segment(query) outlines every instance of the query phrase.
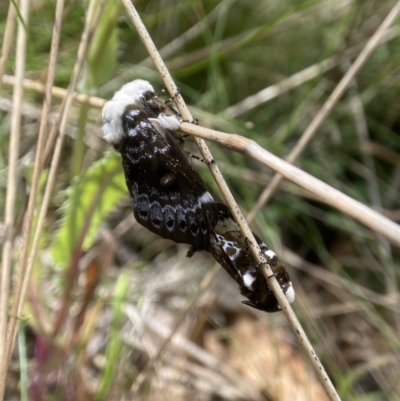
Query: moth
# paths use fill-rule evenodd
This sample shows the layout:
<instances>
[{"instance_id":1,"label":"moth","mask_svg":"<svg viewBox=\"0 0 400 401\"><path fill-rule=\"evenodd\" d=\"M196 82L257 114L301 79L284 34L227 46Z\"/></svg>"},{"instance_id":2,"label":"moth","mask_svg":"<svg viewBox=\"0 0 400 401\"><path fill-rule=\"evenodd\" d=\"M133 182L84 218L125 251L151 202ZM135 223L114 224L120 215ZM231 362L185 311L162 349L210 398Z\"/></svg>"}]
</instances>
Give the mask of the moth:
<instances>
[{"instance_id":1,"label":"moth","mask_svg":"<svg viewBox=\"0 0 400 401\"><path fill-rule=\"evenodd\" d=\"M172 240L177 243L186 243L192 245L187 255L191 256L194 252L208 248L211 230L217 223L218 211L212 195L206 190L204 182L195 168L189 154L182 148L179 137L173 132L180 127L180 119L177 112L157 97L153 88L149 82L142 80L136 80L124 85L103 108L102 113L104 138L121 154L126 183L132 199L133 212L137 221L148 229L164 238Z\"/></svg>"},{"instance_id":2,"label":"moth","mask_svg":"<svg viewBox=\"0 0 400 401\"><path fill-rule=\"evenodd\" d=\"M139 223L160 236L178 243L190 244L189 257L196 251L205 250L211 253L214 257L239 285L242 294L249 299L243 303L255 308L269 312L281 310L278 303L259 267L247 248L246 241L241 234L227 206L215 202L196 169L189 154L183 148L181 139L175 132L180 126L180 115L170 106L159 99L150 83L143 80L135 80L123 86L103 108L102 113L104 138L121 154L126 183L131 196L134 216ZM294 291L286 269L261 239L256 237L257 241L268 260L289 302L294 300Z\"/></svg>"},{"instance_id":3,"label":"moth","mask_svg":"<svg viewBox=\"0 0 400 401\"><path fill-rule=\"evenodd\" d=\"M257 309L268 312L276 312L282 310L261 269L250 252L248 248L247 240L242 235L228 207L224 204L218 203L219 218L211 236L209 251L228 273L238 284L242 295L248 299L242 303ZM266 258L281 287L289 303L294 302L295 294L292 283L285 267L278 259L276 255L257 235L253 233L256 240L262 252Z\"/></svg>"}]
</instances>

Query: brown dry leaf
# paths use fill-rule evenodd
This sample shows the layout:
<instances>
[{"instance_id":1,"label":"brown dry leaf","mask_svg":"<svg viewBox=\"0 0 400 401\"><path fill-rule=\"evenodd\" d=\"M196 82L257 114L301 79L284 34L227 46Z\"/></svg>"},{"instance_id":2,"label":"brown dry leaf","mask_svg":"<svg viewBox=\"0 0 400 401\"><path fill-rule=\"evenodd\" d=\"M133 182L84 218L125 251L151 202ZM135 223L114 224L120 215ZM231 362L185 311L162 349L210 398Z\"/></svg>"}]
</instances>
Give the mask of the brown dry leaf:
<instances>
[{"instance_id":1,"label":"brown dry leaf","mask_svg":"<svg viewBox=\"0 0 400 401\"><path fill-rule=\"evenodd\" d=\"M299 355L299 351L291 346L285 339L284 331L277 329L269 330L265 324L260 325L260 321L248 315L241 315L229 329L229 345L222 346L219 335L214 332L209 333L206 337L205 348L216 354L230 367L243 376L248 383L252 383L260 393L265 394L267 398L282 401L314 401L324 401L328 399L323 389L315 377L311 369L304 362Z\"/></svg>"}]
</instances>

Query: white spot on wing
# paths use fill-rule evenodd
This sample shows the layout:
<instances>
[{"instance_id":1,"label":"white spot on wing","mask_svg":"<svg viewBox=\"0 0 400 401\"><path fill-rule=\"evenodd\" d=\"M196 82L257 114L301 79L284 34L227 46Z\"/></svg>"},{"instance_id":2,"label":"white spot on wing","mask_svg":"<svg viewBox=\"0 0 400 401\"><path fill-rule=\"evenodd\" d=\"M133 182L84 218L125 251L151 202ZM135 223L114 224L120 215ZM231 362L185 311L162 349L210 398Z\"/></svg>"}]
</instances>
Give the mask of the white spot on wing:
<instances>
[{"instance_id":1,"label":"white spot on wing","mask_svg":"<svg viewBox=\"0 0 400 401\"><path fill-rule=\"evenodd\" d=\"M252 273L246 272L243 276L243 280L244 284L247 288L252 289L252 285L256 278L256 277L251 274Z\"/></svg>"},{"instance_id":2,"label":"white spot on wing","mask_svg":"<svg viewBox=\"0 0 400 401\"><path fill-rule=\"evenodd\" d=\"M276 255L272 250L267 250L266 252L265 250L265 255L266 255L268 259L272 259L277 256Z\"/></svg>"},{"instance_id":3,"label":"white spot on wing","mask_svg":"<svg viewBox=\"0 0 400 401\"><path fill-rule=\"evenodd\" d=\"M201 195L199 199L199 202L202 204L213 203L214 201L214 200L211 194L207 191Z\"/></svg>"},{"instance_id":4,"label":"white spot on wing","mask_svg":"<svg viewBox=\"0 0 400 401\"><path fill-rule=\"evenodd\" d=\"M295 299L295 292L292 284L290 281L289 286L289 288L287 290L285 294L287 300L289 304L293 302Z\"/></svg>"}]
</instances>

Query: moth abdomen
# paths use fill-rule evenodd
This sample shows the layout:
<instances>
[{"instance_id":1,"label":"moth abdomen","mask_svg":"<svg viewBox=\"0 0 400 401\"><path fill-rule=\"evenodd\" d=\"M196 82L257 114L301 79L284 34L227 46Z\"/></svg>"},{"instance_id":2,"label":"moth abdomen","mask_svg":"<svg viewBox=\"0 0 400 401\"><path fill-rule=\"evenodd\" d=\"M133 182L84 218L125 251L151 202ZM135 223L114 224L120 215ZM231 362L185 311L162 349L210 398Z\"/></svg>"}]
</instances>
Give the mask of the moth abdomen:
<instances>
[{"instance_id":1,"label":"moth abdomen","mask_svg":"<svg viewBox=\"0 0 400 401\"><path fill-rule=\"evenodd\" d=\"M210 252L214 257L235 281L239 286L241 294L247 298L243 303L254 308L268 312L275 312L280 310L280 306L268 283L264 275L260 265L254 258L249 249L248 239L243 237L227 206L222 204L217 204L219 212L219 219L213 230L213 235L210 241ZM284 265L280 262L275 254L257 235L253 233L262 253L261 257L265 257L278 281L289 303L294 301L294 290L288 274Z\"/></svg>"}]
</instances>

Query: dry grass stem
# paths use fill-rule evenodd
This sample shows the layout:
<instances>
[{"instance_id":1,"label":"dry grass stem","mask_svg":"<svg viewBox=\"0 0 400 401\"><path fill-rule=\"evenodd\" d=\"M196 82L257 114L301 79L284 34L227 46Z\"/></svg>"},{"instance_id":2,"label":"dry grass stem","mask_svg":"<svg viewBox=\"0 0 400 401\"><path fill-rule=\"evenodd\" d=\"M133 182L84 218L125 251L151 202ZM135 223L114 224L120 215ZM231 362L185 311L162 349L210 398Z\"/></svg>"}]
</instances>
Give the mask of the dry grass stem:
<instances>
[{"instance_id":1,"label":"dry grass stem","mask_svg":"<svg viewBox=\"0 0 400 401\"><path fill-rule=\"evenodd\" d=\"M51 194L54 184L60 156L68 117L68 112L71 106L75 89L84 63L91 38L99 20L104 6L105 1L103 0L101 5L96 14L93 20L93 15L95 8L95 0L91 0L88 10L84 29L78 51L78 55L71 81L66 94L65 101L65 106L62 110L61 116L52 131L58 131L57 125L60 121L59 132L55 148L44 195L40 211L37 225L28 262L28 272L32 269L36 255L37 249L47 210L50 200Z\"/></svg>"},{"instance_id":2,"label":"dry grass stem","mask_svg":"<svg viewBox=\"0 0 400 401\"><path fill-rule=\"evenodd\" d=\"M289 321L292 329L306 353L310 362L313 367L317 377L331 400L340 400L340 399L332 383L326 373L313 348L281 289L278 282L266 260L258 246L256 241L241 212L234 199L215 162L209 164L210 170L224 198L232 212L236 221L238 224L243 235L248 238L250 247L256 261L263 264L263 272L278 301L282 308L282 310ZM183 119L191 121L193 119L169 72L166 67L137 12L132 3L128 0L122 0L134 25L146 47L162 78L169 92L174 98ZM209 161L213 161L212 156L207 146L203 140L196 139L196 143L204 159Z\"/></svg>"},{"instance_id":3,"label":"dry grass stem","mask_svg":"<svg viewBox=\"0 0 400 401\"><path fill-rule=\"evenodd\" d=\"M62 146L68 116L68 112L73 100L73 94L81 71L83 66L90 41L101 15L106 0L103 0L98 8L94 20L93 16L96 6L96 1L92 0L89 5L85 26L79 48L77 58L65 102L65 107L62 108L62 115L60 122L59 134L54 152L44 195L35 232L30 255L28 261L27 271L30 271L34 262L41 231L42 230L54 183ZM25 279L25 271L18 271L17 279L15 287L7 337L6 352L6 359L10 360L16 334L17 318L18 313L22 305L25 294L22 292L23 288L23 282Z\"/></svg>"},{"instance_id":4,"label":"dry grass stem","mask_svg":"<svg viewBox=\"0 0 400 401\"><path fill-rule=\"evenodd\" d=\"M218 143L232 149L247 155L253 158L282 175L285 178L293 182L312 193L331 206L352 217L374 231L381 234L390 240L394 245L400 245L400 226L394 223L385 217L321 181L297 168L285 161L280 159L261 147L254 141L235 134L228 134L187 123L181 123L181 132Z\"/></svg>"},{"instance_id":5,"label":"dry grass stem","mask_svg":"<svg viewBox=\"0 0 400 401\"><path fill-rule=\"evenodd\" d=\"M381 295L363 286L350 281L335 274L327 270L323 270L318 266L306 261L293 252L286 248L282 250L282 259L290 265L295 267L311 276L326 287L332 293L340 291L338 298L342 299L352 293L357 298L382 306L394 312L399 316L400 312L396 304L400 301L399 296L387 295L389 296Z\"/></svg>"},{"instance_id":6,"label":"dry grass stem","mask_svg":"<svg viewBox=\"0 0 400 401\"><path fill-rule=\"evenodd\" d=\"M326 101L317 115L313 119L296 145L289 154L286 159L288 163L293 163L304 150L316 133L318 129L335 106L350 84L355 76L364 64L373 51L383 38L387 30L394 21L400 10L400 2L397 2L371 38L367 43L357 58ZM277 174L273 178L268 186L260 196L255 207L252 211L249 217L251 221L259 211L271 197L278 187L283 179L282 175Z\"/></svg>"},{"instance_id":7,"label":"dry grass stem","mask_svg":"<svg viewBox=\"0 0 400 401\"><path fill-rule=\"evenodd\" d=\"M0 183L4 218L0 230L3 247L0 262L0 399L27 398L29 392L43 399L56 392L74 399L101 398L245 399L259 401L264 399L341 400L313 348L328 351L322 356L342 398L357 397L359 391L388 398L399 393L396 347L400 323L400 297L396 274L400 243L398 121L396 88L400 1L366 4L352 0L313 2L260 3L255 8L245 1L200 3L142 4L144 23L150 27L151 38L131 0L110 4L105 0L93 0L72 8L62 0L35 4L35 13L29 13L29 0L7 2L9 6L0 54L1 124ZM136 78L160 82L160 74L184 121L179 131L193 137L222 195L216 194L230 208L283 312L269 315L240 304L239 290L245 298L247 293L224 273L218 263L203 273L204 257L183 261L183 247L150 233L134 219L116 152L101 157L105 150L100 127L100 114L113 89ZM291 275L297 302L290 306L247 224L256 218L259 231L283 263L300 274ZM225 181L238 199L250 213L242 214ZM213 131L190 123L192 114ZM219 143L212 157L206 140ZM28 325L20 324L21 313L30 313ZM206 173L205 182L216 192L216 185ZM297 340L284 338L289 325ZM113 286L121 268L128 272ZM176 85L192 105L189 111ZM300 313L306 334L291 307ZM347 369L331 369L336 360ZM79 82L88 94L76 93ZM242 276L244 285L254 291L254 287ZM265 208L272 196L279 200ZM140 36L134 37L131 20ZM279 243L282 236L290 249ZM72 154L72 163L62 163ZM62 282L58 273L68 273Z\"/></svg>"},{"instance_id":8,"label":"dry grass stem","mask_svg":"<svg viewBox=\"0 0 400 401\"><path fill-rule=\"evenodd\" d=\"M18 20L18 26L16 48L16 75L17 83L14 88L13 97L13 104L11 124L11 133L9 153L9 166L8 170L6 202L4 217L5 234L3 243L1 271L0 318L0 399L2 399L4 394L8 364L6 341L7 336L6 331L8 312L8 301L13 247L14 227L16 196L18 181L17 167L19 155L19 149L21 126L21 110L23 94L23 88L22 83L25 73L26 50L27 36L24 24L28 22L29 14L29 0L21 0L20 5L20 9L22 21Z\"/></svg>"},{"instance_id":9,"label":"dry grass stem","mask_svg":"<svg viewBox=\"0 0 400 401\"><path fill-rule=\"evenodd\" d=\"M167 62L168 66L172 71L184 69L189 67L195 63L203 62L209 58L211 54L211 49L207 46L187 54L179 56ZM234 47L239 45L241 41L246 40L250 37L257 34L258 29L251 29L246 32L230 37L219 42L215 46L213 52L221 54L231 50Z\"/></svg>"},{"instance_id":10,"label":"dry grass stem","mask_svg":"<svg viewBox=\"0 0 400 401\"><path fill-rule=\"evenodd\" d=\"M234 118L238 117L263 104L319 76L337 66L340 62L341 58L347 58L351 57L355 54L356 50L354 47L345 51L342 57L341 56L332 56L320 62L308 67L285 79L258 92L231 106L222 113L228 117ZM400 36L400 29L397 27L393 27L386 30L380 38L378 44L382 44Z\"/></svg>"},{"instance_id":11,"label":"dry grass stem","mask_svg":"<svg viewBox=\"0 0 400 401\"><path fill-rule=\"evenodd\" d=\"M19 299L18 314L20 313L27 289L28 283L33 264L32 262L28 269L26 266L32 230L39 181L43 166L43 155L46 138L52 98L52 89L54 81L58 50L62 21L64 5L64 0L58 0L56 6L55 19L53 31L47 79L40 123L39 133L37 143L34 167L28 206L26 214L22 240L22 245L17 272L17 280L23 280L22 288Z\"/></svg>"},{"instance_id":12,"label":"dry grass stem","mask_svg":"<svg viewBox=\"0 0 400 401\"><path fill-rule=\"evenodd\" d=\"M222 114L226 114L230 117L240 116L251 109L280 95L318 76L323 72L338 65L340 58L333 56L321 62L313 65L276 84L266 88L260 92L254 95L254 100L250 102L253 97L248 97L249 102L253 105L249 108L243 105L240 107L237 105L231 107L238 107L236 115L230 115L229 108ZM73 100L78 103L87 105L93 108L101 109L104 106L106 99L77 92L73 92ZM23 81L23 87L27 90L32 90L39 93L45 93L45 85L38 81L25 78ZM400 29L397 27L393 27L386 30L379 43L382 44L400 36ZM67 94L67 89L58 87L52 87L52 96L63 100ZM1 83L8 86L14 86L16 81L15 77L6 74L2 76ZM352 49L346 52L344 56L350 56L356 50ZM265 93L265 96L261 96L261 93Z\"/></svg>"},{"instance_id":13,"label":"dry grass stem","mask_svg":"<svg viewBox=\"0 0 400 401\"><path fill-rule=\"evenodd\" d=\"M8 11L6 23L1 52L0 63L0 91L2 87L2 78L4 74L11 46L14 30L16 19L16 12L13 1L10 1Z\"/></svg>"},{"instance_id":14,"label":"dry grass stem","mask_svg":"<svg viewBox=\"0 0 400 401\"><path fill-rule=\"evenodd\" d=\"M179 334L173 335L173 331L155 320L146 319L144 322L147 327L158 335L167 340L177 349L184 352L188 355L213 371L218 373L225 378L240 391L242 397L246 399L257 400L262 400L263 398L250 384L230 368L226 366L223 362L213 355L199 347Z\"/></svg>"},{"instance_id":15,"label":"dry grass stem","mask_svg":"<svg viewBox=\"0 0 400 401\"><path fill-rule=\"evenodd\" d=\"M307 14L301 12L288 16L287 20L276 26L277 29L266 27L250 29L246 31L219 41L215 45L214 49L210 52L210 48L208 46L177 57L167 62L168 68L173 71L183 69L189 67L193 64L207 60L212 53L222 54L230 51L237 46L238 48L249 42L250 38L255 37L263 38L280 29L289 29L294 27L303 19L301 15L307 20ZM314 13L323 19L332 20L340 17L344 13L346 9L354 0L345 0L340 2L336 2L330 9L328 14L326 5L319 5L312 7L313 11L309 9L308 12ZM159 54L164 57L160 49Z\"/></svg>"},{"instance_id":16,"label":"dry grass stem","mask_svg":"<svg viewBox=\"0 0 400 401\"><path fill-rule=\"evenodd\" d=\"M8 234L6 233L4 245L6 245L6 255L3 250L1 275L0 278L0 361L3 360L5 345L7 320L8 314L8 300L11 262L12 234L13 236L12 229L14 218L14 212L10 216L6 208L4 215L9 216L9 223L6 222L7 217L4 222L6 229L8 224L10 224L10 229ZM16 11L12 2L10 2L8 12L4 36L1 53L0 66L0 78L3 77L10 50L16 19ZM15 151L14 147L19 145L11 142L10 145L10 160L18 158L18 149ZM9 188L9 193L6 197L12 198L7 202L11 203L13 197L16 195L11 193L16 190ZM15 176L15 171L11 172L9 170L9 180L11 174ZM0 81L0 90L2 86ZM17 163L15 159L13 164Z\"/></svg>"},{"instance_id":17,"label":"dry grass stem","mask_svg":"<svg viewBox=\"0 0 400 401\"><path fill-rule=\"evenodd\" d=\"M220 268L219 264L215 264L213 268L206 274L201 283L196 294L193 298L183 310L180 314L169 334L153 356L147 364L145 369L139 374L132 386L131 391L132 394L136 394L139 389L144 382L150 377L156 364L160 359L163 355L166 348L172 340L178 330L186 318L188 313L197 302L199 298L203 295L210 285L217 274Z\"/></svg>"},{"instance_id":18,"label":"dry grass stem","mask_svg":"<svg viewBox=\"0 0 400 401\"><path fill-rule=\"evenodd\" d=\"M338 56L333 56L321 62L313 65L279 82L278 84L272 85L234 105L226 109L223 114L231 118L235 118L240 116L260 105L269 101L313 79L335 67L338 63Z\"/></svg>"},{"instance_id":19,"label":"dry grass stem","mask_svg":"<svg viewBox=\"0 0 400 401\"><path fill-rule=\"evenodd\" d=\"M198 37L204 30L208 25L212 23L217 19L223 3L219 3L209 14L206 18L203 19L194 25L189 29L182 35L178 37L159 50L159 53L164 59L170 57L174 53L181 49L188 43ZM148 57L135 66L149 66L151 63L151 59L152 58Z\"/></svg>"},{"instance_id":20,"label":"dry grass stem","mask_svg":"<svg viewBox=\"0 0 400 401\"><path fill-rule=\"evenodd\" d=\"M383 204L380 194L378 181L374 161L371 154L364 150L366 145L370 141L367 122L362 102L358 90L357 80L354 78L351 83L349 89L351 97L350 104L354 121L355 131L359 141L363 163L370 173L366 181L370 203L375 209L382 210ZM384 275L386 293L395 295L399 293L396 279L396 273L390 263ZM387 240L380 235L377 235L378 246L382 260L389 260L393 258L391 247ZM400 333L400 322L399 317L396 313L394 317L397 327ZM343 62L343 69L348 69L350 62L348 59Z\"/></svg>"},{"instance_id":21,"label":"dry grass stem","mask_svg":"<svg viewBox=\"0 0 400 401\"><path fill-rule=\"evenodd\" d=\"M89 96L81 93L73 92L72 96L74 101L80 104L85 104L91 107L101 109L104 105L107 100L97 97L93 96ZM45 93L45 85L38 81L27 79L23 79L23 85L24 89L32 90L39 93ZM63 99L67 96L68 90L63 88L52 86L52 96L56 98ZM14 76L4 75L2 79L2 83L10 86L14 86L16 81Z\"/></svg>"}]
</instances>

